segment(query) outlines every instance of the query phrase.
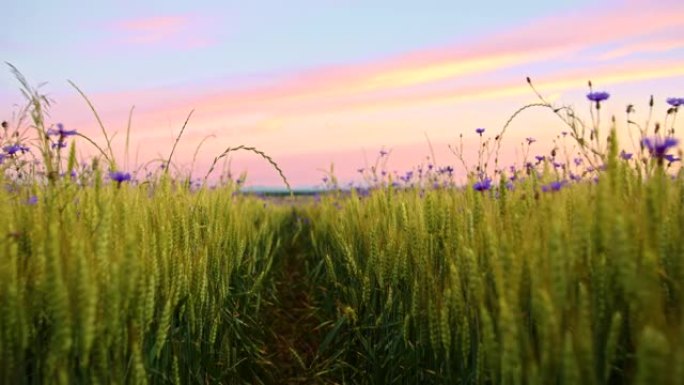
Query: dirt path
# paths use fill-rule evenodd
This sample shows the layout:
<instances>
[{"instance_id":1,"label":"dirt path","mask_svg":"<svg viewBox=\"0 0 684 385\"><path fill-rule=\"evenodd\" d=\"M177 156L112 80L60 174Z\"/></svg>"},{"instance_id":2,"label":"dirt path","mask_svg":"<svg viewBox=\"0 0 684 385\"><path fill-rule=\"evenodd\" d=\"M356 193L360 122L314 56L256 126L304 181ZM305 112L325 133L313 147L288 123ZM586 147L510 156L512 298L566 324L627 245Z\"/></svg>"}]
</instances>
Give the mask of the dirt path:
<instances>
[{"instance_id":1,"label":"dirt path","mask_svg":"<svg viewBox=\"0 0 684 385\"><path fill-rule=\"evenodd\" d=\"M322 338L320 331L316 329L320 323L312 294L312 288L305 275L304 260L304 254L305 250L302 245L303 234L300 234L299 240L291 241L289 245L285 245L280 266L276 267L277 274L276 278L277 298L264 309L267 326L270 331L267 341L267 349L269 360L273 365L273 378L276 384L325 384L324 380L316 375L316 358L319 344Z\"/></svg>"}]
</instances>

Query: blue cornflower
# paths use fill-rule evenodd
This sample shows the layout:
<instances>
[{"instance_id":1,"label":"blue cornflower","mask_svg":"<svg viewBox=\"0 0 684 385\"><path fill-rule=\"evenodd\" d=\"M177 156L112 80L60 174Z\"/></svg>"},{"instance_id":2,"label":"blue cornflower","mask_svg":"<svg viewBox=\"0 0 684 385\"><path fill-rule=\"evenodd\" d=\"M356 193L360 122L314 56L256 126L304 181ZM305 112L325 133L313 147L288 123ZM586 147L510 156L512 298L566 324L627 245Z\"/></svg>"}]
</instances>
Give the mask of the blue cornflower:
<instances>
[{"instance_id":1,"label":"blue cornflower","mask_svg":"<svg viewBox=\"0 0 684 385\"><path fill-rule=\"evenodd\" d=\"M631 153L626 153L623 149L620 154L620 157L624 160L630 160L632 158L633 154Z\"/></svg>"},{"instance_id":2,"label":"blue cornflower","mask_svg":"<svg viewBox=\"0 0 684 385\"><path fill-rule=\"evenodd\" d=\"M474 131L476 131L476 133L480 135L481 137L484 132L486 130L483 128L478 128Z\"/></svg>"},{"instance_id":3,"label":"blue cornflower","mask_svg":"<svg viewBox=\"0 0 684 385\"><path fill-rule=\"evenodd\" d=\"M680 98L670 97L672 98L667 98L666 102L673 107L680 107L678 106L684 105L684 98Z\"/></svg>"},{"instance_id":4,"label":"blue cornflower","mask_svg":"<svg viewBox=\"0 0 684 385\"><path fill-rule=\"evenodd\" d=\"M558 191L562 188L565 183L564 181L555 181L553 182L552 182L547 185L542 186L541 188L543 192L553 192Z\"/></svg>"},{"instance_id":5,"label":"blue cornflower","mask_svg":"<svg viewBox=\"0 0 684 385\"><path fill-rule=\"evenodd\" d=\"M118 171L114 171L109 173L109 177L113 180L120 184L123 182L132 180L131 179L131 177L130 173Z\"/></svg>"},{"instance_id":6,"label":"blue cornflower","mask_svg":"<svg viewBox=\"0 0 684 385\"><path fill-rule=\"evenodd\" d=\"M57 129L49 129L47 133L50 136L59 136L61 141L61 138L66 138L64 137L72 136L77 134L77 130L65 130L63 125L62 123L58 123L57 125Z\"/></svg>"},{"instance_id":7,"label":"blue cornflower","mask_svg":"<svg viewBox=\"0 0 684 385\"><path fill-rule=\"evenodd\" d=\"M7 155L13 155L20 151L24 153L30 150L29 149L28 147L17 144L13 144L15 145L11 145L3 147L3 149Z\"/></svg>"},{"instance_id":8,"label":"blue cornflower","mask_svg":"<svg viewBox=\"0 0 684 385\"><path fill-rule=\"evenodd\" d=\"M599 103L606 100L611 96L608 92L596 91L598 92L591 92L586 95L586 96L589 100L594 102Z\"/></svg>"},{"instance_id":9,"label":"blue cornflower","mask_svg":"<svg viewBox=\"0 0 684 385\"><path fill-rule=\"evenodd\" d=\"M659 159L663 159L668 150L678 144L678 140L676 138L670 137L663 138L659 136L653 137L647 137L642 139L642 145L648 149L652 157Z\"/></svg>"},{"instance_id":10,"label":"blue cornflower","mask_svg":"<svg viewBox=\"0 0 684 385\"><path fill-rule=\"evenodd\" d=\"M485 191L490 189L491 187L491 179L489 178L484 178L486 179L476 182L473 186L474 190L479 191Z\"/></svg>"}]
</instances>

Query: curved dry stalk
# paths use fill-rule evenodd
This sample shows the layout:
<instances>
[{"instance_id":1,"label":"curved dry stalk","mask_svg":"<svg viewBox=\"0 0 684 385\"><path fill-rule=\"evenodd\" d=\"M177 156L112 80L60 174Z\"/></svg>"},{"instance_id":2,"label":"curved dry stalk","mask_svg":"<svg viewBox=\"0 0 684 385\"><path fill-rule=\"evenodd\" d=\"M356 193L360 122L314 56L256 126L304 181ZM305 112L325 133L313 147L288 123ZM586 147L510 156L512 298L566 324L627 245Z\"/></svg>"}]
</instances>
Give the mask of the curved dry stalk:
<instances>
[{"instance_id":1,"label":"curved dry stalk","mask_svg":"<svg viewBox=\"0 0 684 385\"><path fill-rule=\"evenodd\" d=\"M211 173L215 168L217 163L220 159L225 157L232 151L240 150L241 149L253 152L259 155L263 158L267 160L277 171L283 180L288 189L290 196L294 195L292 190L283 172L278 165L273 159L263 152L253 147L242 145L235 147L229 147L223 152L215 158L210 167L204 178L205 185L208 178Z\"/></svg>"}]
</instances>

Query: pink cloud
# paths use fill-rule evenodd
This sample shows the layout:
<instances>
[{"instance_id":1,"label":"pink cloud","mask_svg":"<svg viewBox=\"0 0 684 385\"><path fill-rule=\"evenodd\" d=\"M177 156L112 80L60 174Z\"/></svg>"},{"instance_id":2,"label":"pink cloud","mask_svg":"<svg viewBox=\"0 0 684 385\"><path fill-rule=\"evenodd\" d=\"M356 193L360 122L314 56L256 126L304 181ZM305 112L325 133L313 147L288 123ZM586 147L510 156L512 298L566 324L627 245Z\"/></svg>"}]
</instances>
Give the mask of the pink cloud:
<instances>
[{"instance_id":1,"label":"pink cloud","mask_svg":"<svg viewBox=\"0 0 684 385\"><path fill-rule=\"evenodd\" d=\"M124 20L113 23L111 27L112 31L118 35L117 41L121 44L130 45L140 45L144 46L157 45L171 45L177 48L184 48L188 49L197 48L202 48L213 44L213 41L204 35L203 30L203 25L206 21L202 21L198 17L186 15L176 15L174 16L156 16L140 19Z\"/></svg>"},{"instance_id":2,"label":"pink cloud","mask_svg":"<svg viewBox=\"0 0 684 385\"><path fill-rule=\"evenodd\" d=\"M614 49L608 51L599 57L600 60L612 60L632 55L654 53L663 53L678 50L684 48L684 43L681 39L663 38L658 39L650 39L645 41L633 42L627 42Z\"/></svg>"}]
</instances>

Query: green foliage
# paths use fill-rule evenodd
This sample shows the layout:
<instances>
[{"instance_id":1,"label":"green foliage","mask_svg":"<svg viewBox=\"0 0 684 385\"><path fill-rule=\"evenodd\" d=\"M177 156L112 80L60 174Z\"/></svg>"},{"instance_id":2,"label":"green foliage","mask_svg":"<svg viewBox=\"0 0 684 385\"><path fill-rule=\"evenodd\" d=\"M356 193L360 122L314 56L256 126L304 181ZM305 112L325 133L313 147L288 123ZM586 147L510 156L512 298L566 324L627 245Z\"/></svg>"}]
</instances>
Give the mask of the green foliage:
<instances>
[{"instance_id":1,"label":"green foliage","mask_svg":"<svg viewBox=\"0 0 684 385\"><path fill-rule=\"evenodd\" d=\"M156 188L109 184L99 187L82 187L75 195L65 194L63 189L47 188L36 205L30 206L0 188L1 233L0 288L0 384L79 383L124 384L141 383L256 383L268 377L262 366L264 327L259 315L261 298L272 296L273 285L271 271L282 215L275 211L266 212L263 204L252 199L231 198L231 189L206 190L196 194L163 182Z\"/></svg>"},{"instance_id":2,"label":"green foliage","mask_svg":"<svg viewBox=\"0 0 684 385\"><path fill-rule=\"evenodd\" d=\"M581 183L528 200L533 179L525 182L500 197L471 191L448 190L418 191L375 190L368 198L350 197L337 210L330 199L305 209L314 225L311 231L311 263L325 257L324 271L310 276L324 289L317 297L327 319L346 319L341 309L348 308L357 319L330 330L323 354L338 357L336 378L344 383L377 384L404 383L523 384L576 383L599 384L638 383L676 384L679 380L674 369L684 351L681 342L683 328L681 287L682 245L682 180L661 175L642 182L638 175L615 164L596 184ZM612 190L613 183L632 186L627 190ZM394 273L387 279L388 266Z\"/></svg>"}]
</instances>

